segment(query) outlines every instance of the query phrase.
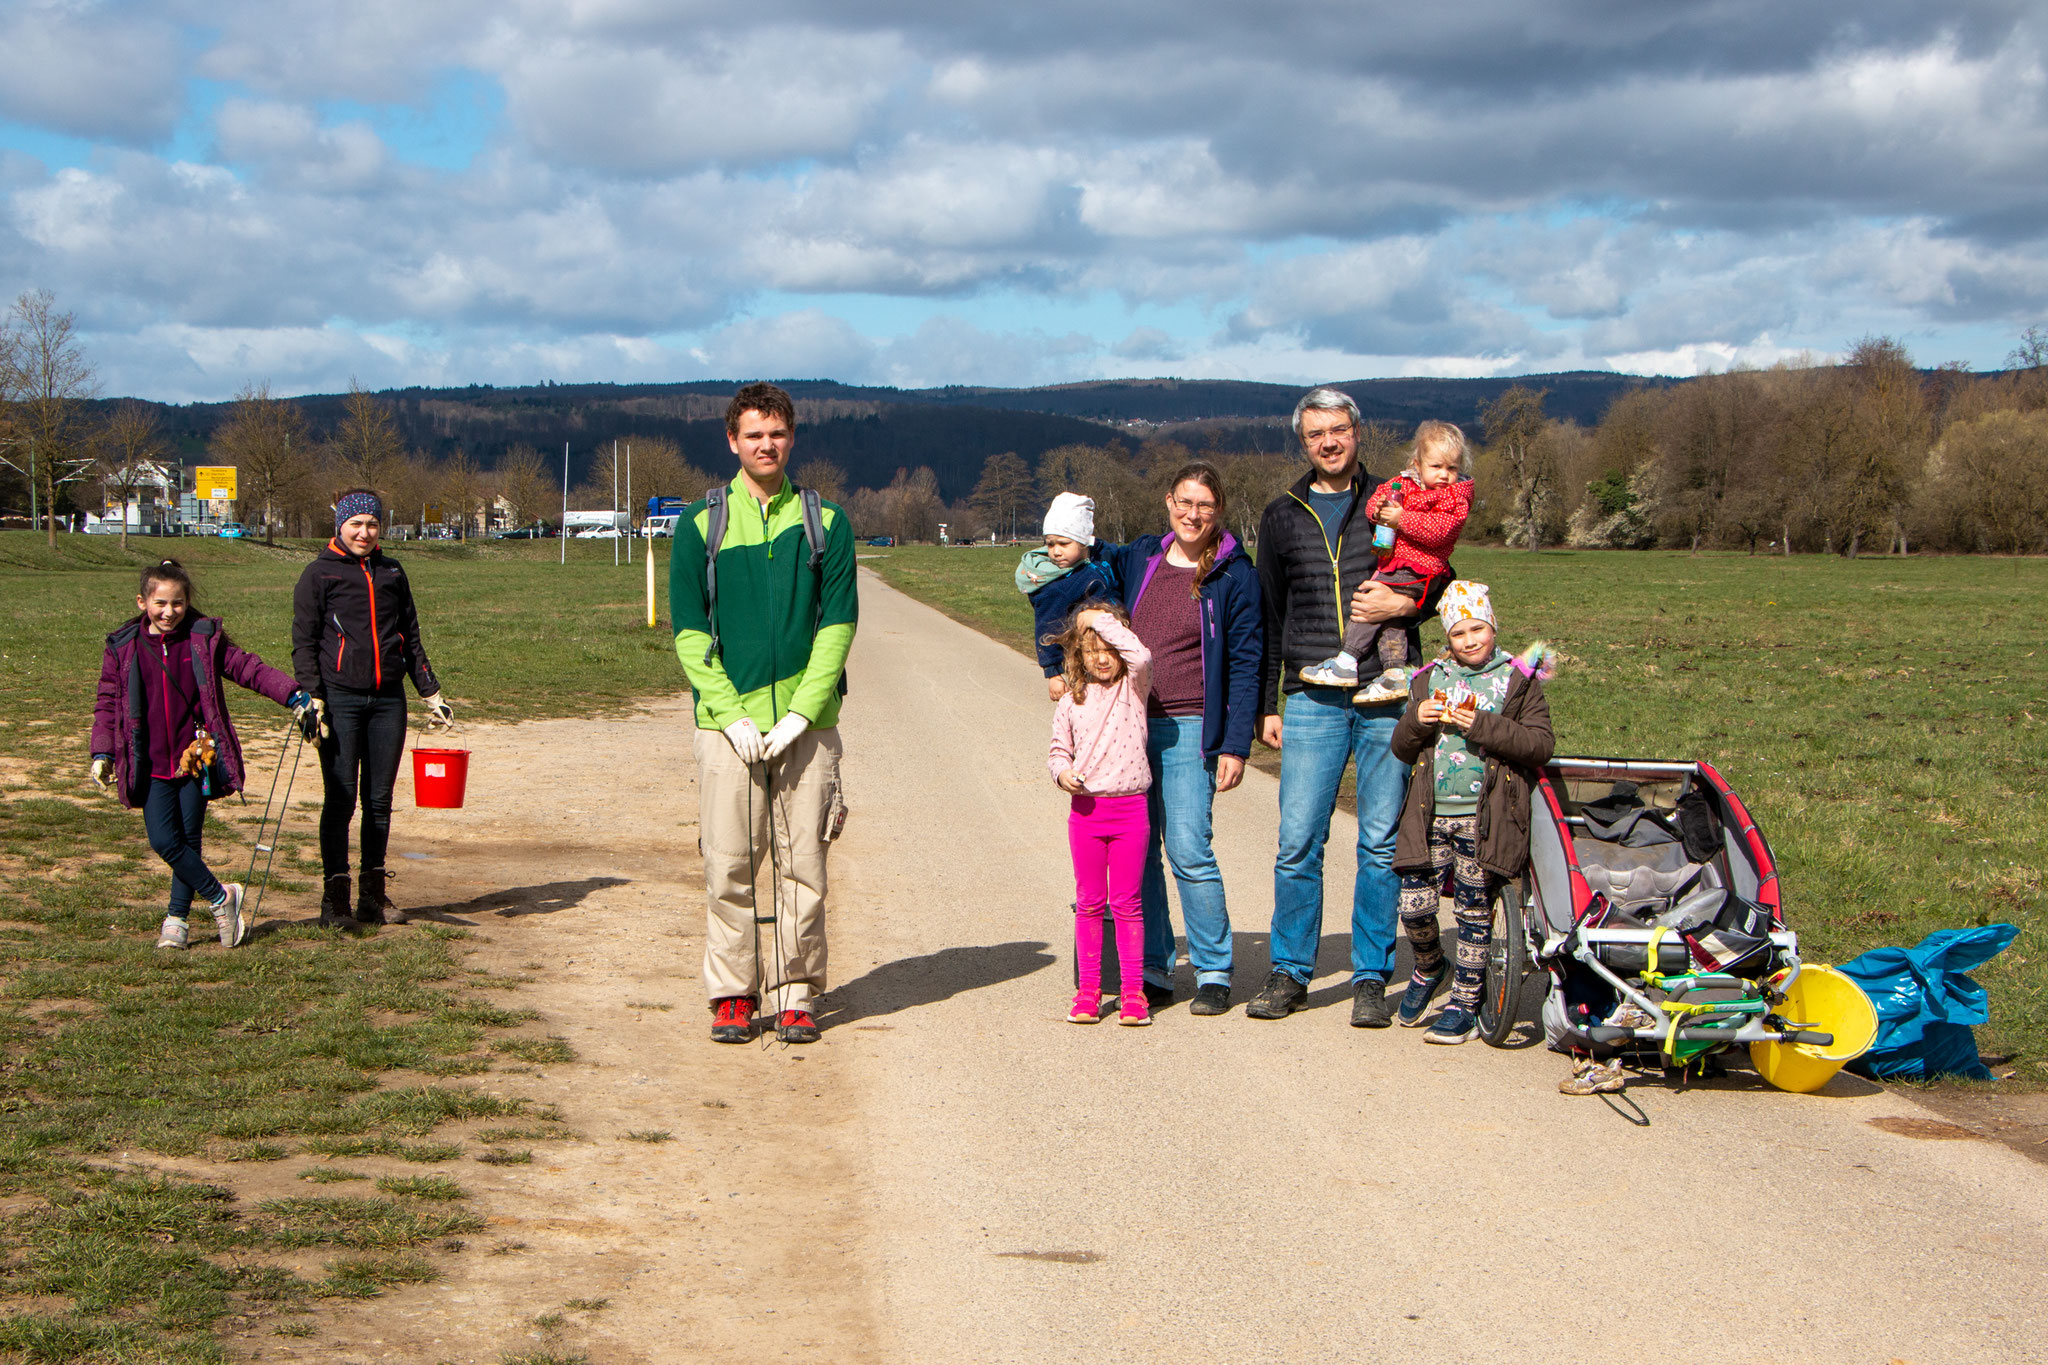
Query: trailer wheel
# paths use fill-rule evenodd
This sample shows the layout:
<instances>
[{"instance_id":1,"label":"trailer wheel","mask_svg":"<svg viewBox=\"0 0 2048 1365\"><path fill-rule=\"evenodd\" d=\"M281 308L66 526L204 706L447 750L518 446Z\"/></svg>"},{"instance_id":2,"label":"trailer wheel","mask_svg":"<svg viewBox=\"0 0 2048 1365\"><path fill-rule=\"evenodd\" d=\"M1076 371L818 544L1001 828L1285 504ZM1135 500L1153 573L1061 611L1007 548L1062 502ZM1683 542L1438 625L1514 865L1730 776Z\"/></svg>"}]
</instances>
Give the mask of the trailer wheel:
<instances>
[{"instance_id":1,"label":"trailer wheel","mask_svg":"<svg viewBox=\"0 0 2048 1365\"><path fill-rule=\"evenodd\" d=\"M1524 986L1530 968L1522 888L1518 885L1503 885L1495 899L1495 929L1489 949L1478 1019L1480 1036L1491 1046L1505 1046L1522 1017Z\"/></svg>"}]
</instances>

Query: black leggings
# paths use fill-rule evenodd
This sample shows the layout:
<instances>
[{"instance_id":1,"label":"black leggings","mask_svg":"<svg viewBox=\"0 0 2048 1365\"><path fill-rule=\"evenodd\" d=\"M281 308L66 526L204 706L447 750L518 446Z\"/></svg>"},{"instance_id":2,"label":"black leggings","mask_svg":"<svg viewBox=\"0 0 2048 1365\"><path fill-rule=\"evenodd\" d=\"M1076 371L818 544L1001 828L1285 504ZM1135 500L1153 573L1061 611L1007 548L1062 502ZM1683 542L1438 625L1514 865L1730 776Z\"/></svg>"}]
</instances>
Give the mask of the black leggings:
<instances>
[{"instance_id":1,"label":"black leggings","mask_svg":"<svg viewBox=\"0 0 2048 1365\"><path fill-rule=\"evenodd\" d=\"M324 877L335 877L349 872L348 836L359 798L363 814L360 842L360 868L380 871L385 865L395 784L407 733L406 703L402 685L382 692L364 692L329 686L325 697L331 736L319 745L325 797L319 830Z\"/></svg>"},{"instance_id":2,"label":"black leggings","mask_svg":"<svg viewBox=\"0 0 2048 1365\"><path fill-rule=\"evenodd\" d=\"M208 868L201 852L207 800L195 778L151 778L145 797L143 814L150 847L171 869L173 877L167 912L172 918L186 918L195 893L210 904L222 894L221 884Z\"/></svg>"}]
</instances>

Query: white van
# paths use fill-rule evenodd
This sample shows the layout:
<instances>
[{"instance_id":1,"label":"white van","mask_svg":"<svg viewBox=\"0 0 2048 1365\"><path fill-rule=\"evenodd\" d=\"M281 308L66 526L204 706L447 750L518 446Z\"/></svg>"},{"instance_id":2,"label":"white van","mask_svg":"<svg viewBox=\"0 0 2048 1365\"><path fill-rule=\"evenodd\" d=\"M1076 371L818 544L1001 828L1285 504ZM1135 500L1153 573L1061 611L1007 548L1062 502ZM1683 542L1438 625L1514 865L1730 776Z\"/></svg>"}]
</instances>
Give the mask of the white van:
<instances>
[{"instance_id":1,"label":"white van","mask_svg":"<svg viewBox=\"0 0 2048 1365\"><path fill-rule=\"evenodd\" d=\"M677 522L681 519L677 513L648 517L643 523L641 534L647 538L673 538Z\"/></svg>"}]
</instances>

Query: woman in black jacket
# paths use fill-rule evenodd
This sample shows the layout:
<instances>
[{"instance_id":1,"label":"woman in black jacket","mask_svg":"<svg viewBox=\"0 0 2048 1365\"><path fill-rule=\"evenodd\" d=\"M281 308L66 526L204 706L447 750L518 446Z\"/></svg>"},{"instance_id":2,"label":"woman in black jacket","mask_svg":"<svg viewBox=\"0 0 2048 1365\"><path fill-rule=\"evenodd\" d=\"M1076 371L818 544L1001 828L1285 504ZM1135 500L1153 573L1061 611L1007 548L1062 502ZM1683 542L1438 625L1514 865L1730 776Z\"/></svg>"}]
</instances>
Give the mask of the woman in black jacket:
<instances>
[{"instance_id":1,"label":"woman in black jacket","mask_svg":"<svg viewBox=\"0 0 2048 1365\"><path fill-rule=\"evenodd\" d=\"M336 535L301 575L294 593L293 662L297 684L311 695L319 716L319 750L325 786L320 838L324 879L321 924L344 924L350 919L349 830L359 799L363 814L360 842L361 883L353 918L366 923L405 923L407 916L387 899L385 862L394 789L407 729L404 681L408 675L434 718L444 723L453 715L428 660L409 583L401 566L378 549L385 508L375 492L357 487L340 494L335 503Z\"/></svg>"}]
</instances>

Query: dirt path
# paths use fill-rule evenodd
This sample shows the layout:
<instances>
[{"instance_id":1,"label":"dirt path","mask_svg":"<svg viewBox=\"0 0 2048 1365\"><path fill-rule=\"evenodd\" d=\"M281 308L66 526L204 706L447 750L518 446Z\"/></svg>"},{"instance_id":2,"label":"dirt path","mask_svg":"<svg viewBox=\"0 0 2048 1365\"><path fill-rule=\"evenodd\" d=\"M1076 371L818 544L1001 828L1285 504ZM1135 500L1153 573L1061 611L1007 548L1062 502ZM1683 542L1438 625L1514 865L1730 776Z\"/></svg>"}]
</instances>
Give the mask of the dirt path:
<instances>
[{"instance_id":1,"label":"dirt path","mask_svg":"<svg viewBox=\"0 0 2048 1365\"><path fill-rule=\"evenodd\" d=\"M1070 886L1060 802L1040 763L1048 714L1030 662L863 575L863 620L844 725L851 820L834 858L827 1038L812 1049L711 1046L696 971L702 922L687 714L671 705L625 720L477 729L469 809L400 815L405 901L477 928L481 964L530 979L504 1003L537 1009L580 1060L485 1078L490 1087L556 1104L585 1141L537 1146L532 1166L467 1166L460 1175L501 1222L445 1265L448 1280L346 1310L314 1343L261 1342L262 1358L487 1362L549 1340L609 1363L717 1360L1315 1360L1361 1352L1380 1361L1691 1358L1737 1361L2004 1362L2047 1359L2048 1171L1985 1141L1923 1141L1923 1110L1847 1077L1816 1097L1781 1096L1744 1077L1688 1090L1632 1089L1650 1126L1634 1127L1600 1102L1557 1096L1563 1063L1541 1049L1427 1048L1415 1032L1348 1029L1341 939L1329 937L1309 1012L1276 1024L1247 1020L1241 1001L1262 979L1277 794L1258 772L1218 804L1219 849L1238 922L1238 998L1230 1015L1197 1020L1176 1004L1148 1031L1065 1025ZM602 1299L549 1337L529 1320L572 1299ZM1339 819L1328 883L1348 889L1350 833ZM649 1128L673 1133L665 1144L624 1139Z\"/></svg>"}]
</instances>

